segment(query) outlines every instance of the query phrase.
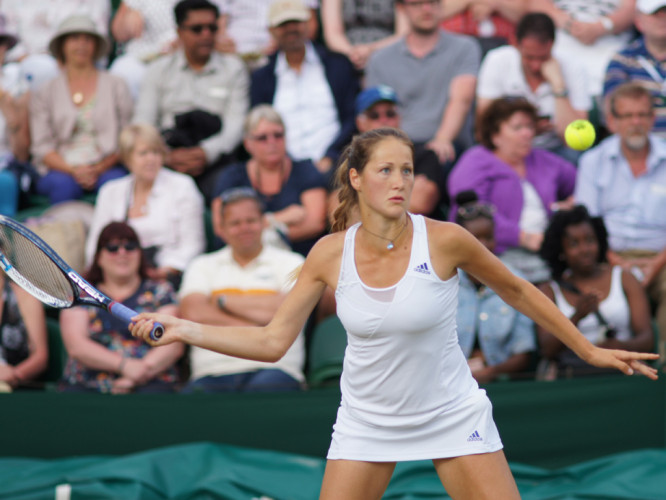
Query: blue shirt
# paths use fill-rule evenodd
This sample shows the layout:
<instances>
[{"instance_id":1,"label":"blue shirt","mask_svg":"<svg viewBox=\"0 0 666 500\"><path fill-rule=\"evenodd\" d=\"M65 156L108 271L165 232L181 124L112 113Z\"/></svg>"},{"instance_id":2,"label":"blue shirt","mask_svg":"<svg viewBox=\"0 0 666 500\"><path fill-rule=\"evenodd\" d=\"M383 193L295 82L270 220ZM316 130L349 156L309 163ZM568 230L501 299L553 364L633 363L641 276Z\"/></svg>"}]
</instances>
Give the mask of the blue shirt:
<instances>
[{"instance_id":1,"label":"blue shirt","mask_svg":"<svg viewBox=\"0 0 666 500\"><path fill-rule=\"evenodd\" d=\"M604 97L608 95L621 84L629 82L637 83L649 90L653 96L653 103L656 115L656 120L653 131L659 135L666 137L666 60L657 60L647 50L642 36L632 42L625 48L613 56L606 70L603 92Z\"/></svg>"},{"instance_id":2,"label":"blue shirt","mask_svg":"<svg viewBox=\"0 0 666 500\"><path fill-rule=\"evenodd\" d=\"M536 343L534 325L533 321L506 304L492 289L485 287L478 291L466 273L459 269L458 273L460 280L458 299L457 327L459 344L467 359L471 355L477 335L479 343L487 364L492 366L505 362L513 355L536 350Z\"/></svg>"},{"instance_id":3,"label":"blue shirt","mask_svg":"<svg viewBox=\"0 0 666 500\"><path fill-rule=\"evenodd\" d=\"M638 249L658 252L666 248L666 140L654 135L650 135L650 152L647 159L647 171L639 177L635 177L620 150L620 138L614 134L581 156L574 195L575 201L586 206L591 215L603 217L608 231L610 248L615 251Z\"/></svg>"}]
</instances>

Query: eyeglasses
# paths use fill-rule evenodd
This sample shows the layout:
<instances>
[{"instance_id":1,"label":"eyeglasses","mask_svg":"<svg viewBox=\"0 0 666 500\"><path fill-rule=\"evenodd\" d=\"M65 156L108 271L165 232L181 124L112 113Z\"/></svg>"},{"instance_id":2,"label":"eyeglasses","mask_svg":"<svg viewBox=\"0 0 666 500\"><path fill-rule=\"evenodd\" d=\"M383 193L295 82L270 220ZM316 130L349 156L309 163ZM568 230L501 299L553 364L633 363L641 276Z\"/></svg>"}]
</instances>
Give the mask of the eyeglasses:
<instances>
[{"instance_id":1,"label":"eyeglasses","mask_svg":"<svg viewBox=\"0 0 666 500\"><path fill-rule=\"evenodd\" d=\"M198 35L202 33L206 29L213 33L217 33L219 26L214 23L209 24L195 24L187 26L182 26L182 28L191 32Z\"/></svg>"},{"instance_id":2,"label":"eyeglasses","mask_svg":"<svg viewBox=\"0 0 666 500\"><path fill-rule=\"evenodd\" d=\"M457 212L459 218L463 220L470 220L475 219L479 217L484 217L492 219L496 210L494 206L489 204L483 203L471 203L458 207Z\"/></svg>"},{"instance_id":3,"label":"eyeglasses","mask_svg":"<svg viewBox=\"0 0 666 500\"><path fill-rule=\"evenodd\" d=\"M124 243L109 243L104 246L104 249L111 253L117 253L123 247L126 252L130 252L139 249L139 244L135 241L128 241Z\"/></svg>"},{"instance_id":4,"label":"eyeglasses","mask_svg":"<svg viewBox=\"0 0 666 500\"><path fill-rule=\"evenodd\" d=\"M251 136L253 140L255 140L259 142L266 142L270 139L268 138L272 138L275 140L281 140L284 138L285 134L283 131L281 132L275 132L271 134L265 134L255 135Z\"/></svg>"},{"instance_id":5,"label":"eyeglasses","mask_svg":"<svg viewBox=\"0 0 666 500\"><path fill-rule=\"evenodd\" d=\"M370 110L365 112L365 115L371 120L376 120L380 118L394 118L398 116L397 110L389 109L382 113L375 110Z\"/></svg>"},{"instance_id":6,"label":"eyeglasses","mask_svg":"<svg viewBox=\"0 0 666 500\"><path fill-rule=\"evenodd\" d=\"M625 113L621 114L617 113L613 113L614 117L621 120L626 120L633 119L637 118L641 120L647 120L653 117L653 112L639 112L637 113Z\"/></svg>"}]
</instances>

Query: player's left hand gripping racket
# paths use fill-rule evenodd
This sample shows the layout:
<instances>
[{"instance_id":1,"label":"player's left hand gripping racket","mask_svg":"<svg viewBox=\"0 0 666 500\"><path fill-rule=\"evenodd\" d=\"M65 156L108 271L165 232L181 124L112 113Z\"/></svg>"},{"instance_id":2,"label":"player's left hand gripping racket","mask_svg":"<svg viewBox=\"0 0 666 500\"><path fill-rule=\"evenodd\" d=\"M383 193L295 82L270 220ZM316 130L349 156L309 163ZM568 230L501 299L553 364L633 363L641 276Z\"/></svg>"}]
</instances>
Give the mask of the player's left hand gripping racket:
<instances>
[{"instance_id":1,"label":"player's left hand gripping racket","mask_svg":"<svg viewBox=\"0 0 666 500\"><path fill-rule=\"evenodd\" d=\"M76 305L90 305L105 309L115 316L126 321L128 325L138 313L120 303L113 301L90 284L77 273L49 246L39 237L24 226L8 217L0 215L0 266L11 279L28 292L45 304L60 309L72 307ZM159 339L164 332L164 327L157 322L150 335L153 340ZM81 291L85 292L85 296L81 296Z\"/></svg>"}]
</instances>

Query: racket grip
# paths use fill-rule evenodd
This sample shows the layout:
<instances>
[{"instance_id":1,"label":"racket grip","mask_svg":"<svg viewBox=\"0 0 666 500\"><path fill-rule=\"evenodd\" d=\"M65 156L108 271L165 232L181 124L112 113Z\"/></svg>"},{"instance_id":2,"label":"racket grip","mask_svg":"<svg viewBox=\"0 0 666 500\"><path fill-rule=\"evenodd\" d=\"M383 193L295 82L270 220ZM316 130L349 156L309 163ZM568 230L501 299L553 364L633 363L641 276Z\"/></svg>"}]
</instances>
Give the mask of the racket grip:
<instances>
[{"instance_id":1,"label":"racket grip","mask_svg":"<svg viewBox=\"0 0 666 500\"><path fill-rule=\"evenodd\" d=\"M112 302L109 307L109 311L115 316L126 321L128 324L131 323L132 318L138 315L137 312L127 307L120 303L116 302ZM150 338L155 341L162 337L164 332L164 328L161 323L155 322L152 330L150 334Z\"/></svg>"}]
</instances>

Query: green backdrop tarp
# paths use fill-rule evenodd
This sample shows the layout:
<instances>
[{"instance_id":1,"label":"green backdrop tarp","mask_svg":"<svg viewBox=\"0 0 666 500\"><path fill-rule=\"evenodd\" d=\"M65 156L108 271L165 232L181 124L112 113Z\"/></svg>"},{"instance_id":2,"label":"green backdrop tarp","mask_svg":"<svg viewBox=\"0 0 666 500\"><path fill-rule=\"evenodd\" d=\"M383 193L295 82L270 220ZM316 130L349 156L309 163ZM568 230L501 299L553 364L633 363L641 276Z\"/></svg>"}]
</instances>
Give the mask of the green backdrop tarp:
<instances>
[{"instance_id":1,"label":"green backdrop tarp","mask_svg":"<svg viewBox=\"0 0 666 500\"><path fill-rule=\"evenodd\" d=\"M49 460L0 458L0 500L52 500L58 490L61 499L133 500L184 499L267 500L312 500L317 498L324 467L324 459L269 451L263 451L206 443L197 443L160 449L119 457L92 457ZM663 500L666 496L666 450L646 450L617 455L553 471L516 464L511 465L523 499L600 499ZM386 500L448 499L429 461L399 463L385 496Z\"/></svg>"},{"instance_id":2,"label":"green backdrop tarp","mask_svg":"<svg viewBox=\"0 0 666 500\"><path fill-rule=\"evenodd\" d=\"M338 388L329 388L290 394L160 395L137 395L117 396L39 392L0 394L0 455L42 458L95 455L123 455L156 448L194 442L212 442L320 457L325 457L340 397ZM630 450L652 448L666 448L666 379L655 382L639 377L616 377L548 382L510 382L489 384L487 388L494 410L494 415L510 461L545 467L560 467Z\"/></svg>"}]
</instances>

